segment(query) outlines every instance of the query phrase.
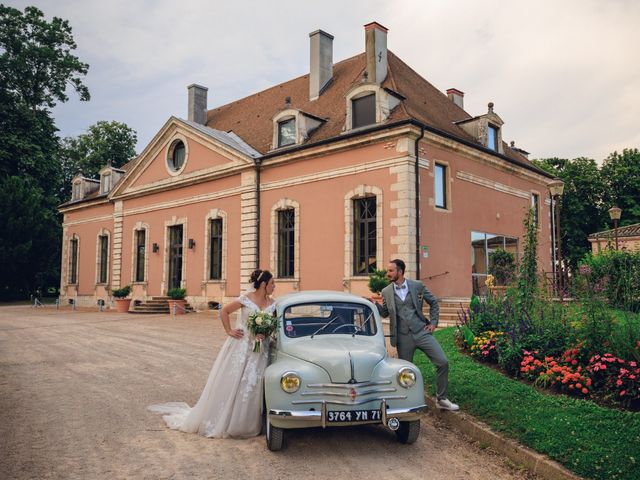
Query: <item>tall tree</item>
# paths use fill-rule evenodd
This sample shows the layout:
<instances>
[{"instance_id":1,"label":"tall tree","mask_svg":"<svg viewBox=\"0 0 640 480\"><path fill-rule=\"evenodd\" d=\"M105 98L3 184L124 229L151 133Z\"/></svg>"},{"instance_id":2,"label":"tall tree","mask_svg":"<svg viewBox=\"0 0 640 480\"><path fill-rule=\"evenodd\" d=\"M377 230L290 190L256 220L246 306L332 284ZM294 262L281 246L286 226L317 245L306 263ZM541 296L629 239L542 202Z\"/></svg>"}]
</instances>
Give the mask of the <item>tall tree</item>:
<instances>
[{"instance_id":1,"label":"tall tree","mask_svg":"<svg viewBox=\"0 0 640 480\"><path fill-rule=\"evenodd\" d=\"M640 223L640 151L637 149L624 149L622 153L614 152L605 159L602 166L602 174L606 184L606 188L604 192L605 207L608 208L615 205L623 210L620 222L621 226Z\"/></svg>"},{"instance_id":2,"label":"tall tree","mask_svg":"<svg viewBox=\"0 0 640 480\"><path fill-rule=\"evenodd\" d=\"M64 175L64 182L63 189L65 198L68 198L71 180L76 174L81 173L86 177L91 178L97 177L99 170L108 165L120 167L132 159L136 154L135 148L137 141L137 133L125 124L115 121L100 121L88 128L87 133L75 137L68 137L62 140L60 152L60 160Z\"/></svg>"},{"instance_id":3,"label":"tall tree","mask_svg":"<svg viewBox=\"0 0 640 480\"><path fill-rule=\"evenodd\" d=\"M59 102L67 102L66 88L70 84L78 93L81 100L90 100L89 90L82 82L82 77L88 72L88 66L70 53L77 48L72 35L72 30L68 21L55 17L49 22L45 19L42 11L35 7L26 7L24 13L17 9L0 4L0 42L3 52L0 58L0 84L4 90L14 97L17 102L25 105L32 109L52 108Z\"/></svg>"},{"instance_id":4,"label":"tall tree","mask_svg":"<svg viewBox=\"0 0 640 480\"><path fill-rule=\"evenodd\" d=\"M599 231L606 226L606 210L603 204L602 198L605 186L601 173L595 160L583 157L571 160L555 158L535 160L536 165L557 176L565 183L564 192L560 202L561 222L560 220L562 256L572 268L576 267L580 259L591 250L590 244L587 238L589 234Z\"/></svg>"},{"instance_id":5,"label":"tall tree","mask_svg":"<svg viewBox=\"0 0 640 480\"><path fill-rule=\"evenodd\" d=\"M60 224L54 205L49 204L41 189L33 185L33 179L11 176L0 179L0 203L3 207L3 213L0 217L0 280L0 299L26 298L36 287L54 286L58 285L60 258L59 254L60 236Z\"/></svg>"},{"instance_id":6,"label":"tall tree","mask_svg":"<svg viewBox=\"0 0 640 480\"><path fill-rule=\"evenodd\" d=\"M57 103L67 101L66 87L71 86L77 92L81 100L89 100L89 91L82 81L89 67L71 53L76 47L69 22L55 17L48 22L41 11L34 7L27 7L22 11L0 4L0 188L4 212L0 229L0 299L23 297L46 277L59 278L60 222L56 209L59 200L61 170L57 153L58 145L57 130L50 111Z\"/></svg>"}]
</instances>

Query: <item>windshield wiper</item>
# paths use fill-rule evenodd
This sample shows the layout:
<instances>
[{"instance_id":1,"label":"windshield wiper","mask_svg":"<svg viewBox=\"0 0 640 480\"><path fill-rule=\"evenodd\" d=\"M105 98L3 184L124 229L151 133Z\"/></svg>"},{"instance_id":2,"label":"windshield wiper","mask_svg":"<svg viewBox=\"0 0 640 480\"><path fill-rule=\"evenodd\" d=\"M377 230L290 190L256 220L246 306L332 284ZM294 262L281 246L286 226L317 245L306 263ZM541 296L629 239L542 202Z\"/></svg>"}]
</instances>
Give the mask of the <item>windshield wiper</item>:
<instances>
[{"instance_id":1,"label":"windshield wiper","mask_svg":"<svg viewBox=\"0 0 640 480\"><path fill-rule=\"evenodd\" d=\"M355 330L354 328L354 333L352 334L352 338L354 338L356 334L357 333L364 330L364 329L367 324L373 317L373 311L372 311L363 324L359 327L354 324Z\"/></svg>"},{"instance_id":2,"label":"windshield wiper","mask_svg":"<svg viewBox=\"0 0 640 480\"><path fill-rule=\"evenodd\" d=\"M334 317L327 323L321 327L310 336L310 337L312 340L314 336L322 331L334 322L341 319L341 317L337 316L335 317Z\"/></svg>"}]
</instances>

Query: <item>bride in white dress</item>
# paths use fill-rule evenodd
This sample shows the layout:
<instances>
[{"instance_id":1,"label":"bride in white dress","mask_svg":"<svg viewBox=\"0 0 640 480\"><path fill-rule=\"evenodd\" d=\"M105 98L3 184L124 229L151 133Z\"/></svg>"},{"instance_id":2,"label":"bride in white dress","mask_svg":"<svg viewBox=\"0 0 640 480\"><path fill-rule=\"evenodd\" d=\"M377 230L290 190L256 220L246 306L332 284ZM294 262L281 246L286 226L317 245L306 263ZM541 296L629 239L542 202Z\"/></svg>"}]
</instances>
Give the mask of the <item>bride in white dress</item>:
<instances>
[{"instance_id":1,"label":"bride in white dress","mask_svg":"<svg viewBox=\"0 0 640 480\"><path fill-rule=\"evenodd\" d=\"M265 339L260 335L253 338L246 329L246 323L250 314L259 311L274 314L275 303L270 296L276 286L272 275L269 271L255 270L251 276L255 291L242 295L236 300L226 305L221 312L222 323L228 336L216 358L201 396L193 408L182 402L176 402L150 406L148 410L165 414L163 418L170 428L191 433L197 433L206 437L227 438L245 438L259 435L261 431L262 391L262 382L263 374L268 362L269 348L269 339ZM229 314L241 309L235 328L231 328ZM261 351L256 353L252 351L255 339L263 340Z\"/></svg>"}]
</instances>

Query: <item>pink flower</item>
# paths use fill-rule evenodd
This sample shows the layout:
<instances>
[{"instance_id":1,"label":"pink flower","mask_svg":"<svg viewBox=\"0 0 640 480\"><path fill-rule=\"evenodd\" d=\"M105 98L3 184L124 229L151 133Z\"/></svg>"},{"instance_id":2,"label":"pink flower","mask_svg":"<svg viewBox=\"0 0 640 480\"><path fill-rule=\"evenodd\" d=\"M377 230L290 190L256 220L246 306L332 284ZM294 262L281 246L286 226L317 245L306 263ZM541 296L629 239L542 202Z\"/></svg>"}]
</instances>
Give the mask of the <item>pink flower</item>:
<instances>
[{"instance_id":1,"label":"pink flower","mask_svg":"<svg viewBox=\"0 0 640 480\"><path fill-rule=\"evenodd\" d=\"M624 391L623 389L620 393L620 396L624 396L626 393L625 389Z\"/></svg>"},{"instance_id":2,"label":"pink flower","mask_svg":"<svg viewBox=\"0 0 640 480\"><path fill-rule=\"evenodd\" d=\"M630 361L629 364L629 366L634 367L638 366L636 365L638 364L634 361Z\"/></svg>"},{"instance_id":3,"label":"pink flower","mask_svg":"<svg viewBox=\"0 0 640 480\"><path fill-rule=\"evenodd\" d=\"M622 385L623 381L622 383L622 380L618 379L616 382L617 387L618 386Z\"/></svg>"},{"instance_id":4,"label":"pink flower","mask_svg":"<svg viewBox=\"0 0 640 480\"><path fill-rule=\"evenodd\" d=\"M593 272L592 271L591 267L587 264L584 264L579 267L579 273L582 275L589 275Z\"/></svg>"}]
</instances>

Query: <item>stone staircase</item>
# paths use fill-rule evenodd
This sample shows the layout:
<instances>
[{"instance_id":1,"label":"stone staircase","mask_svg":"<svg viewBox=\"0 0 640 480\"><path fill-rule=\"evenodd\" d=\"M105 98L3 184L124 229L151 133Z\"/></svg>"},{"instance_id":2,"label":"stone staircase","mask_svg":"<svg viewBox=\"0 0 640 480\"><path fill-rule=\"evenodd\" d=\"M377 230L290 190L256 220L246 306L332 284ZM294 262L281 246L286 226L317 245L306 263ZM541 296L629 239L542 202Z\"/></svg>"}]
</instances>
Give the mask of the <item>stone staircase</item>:
<instances>
[{"instance_id":1,"label":"stone staircase","mask_svg":"<svg viewBox=\"0 0 640 480\"><path fill-rule=\"evenodd\" d=\"M168 302L166 301L171 298L167 296L154 296L149 299L143 301L137 305L133 305L129 312L129 313L140 314L171 314ZM186 310L186 313L195 311L187 302L185 306Z\"/></svg>"},{"instance_id":2,"label":"stone staircase","mask_svg":"<svg viewBox=\"0 0 640 480\"><path fill-rule=\"evenodd\" d=\"M439 305L440 309L438 326L440 327L455 326L458 320L458 311L464 307L465 309L469 307L469 299L463 298L458 299L447 298L439 300ZM428 317L429 311L429 307L426 303L423 311Z\"/></svg>"}]
</instances>

